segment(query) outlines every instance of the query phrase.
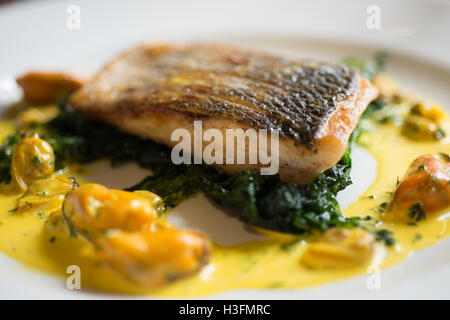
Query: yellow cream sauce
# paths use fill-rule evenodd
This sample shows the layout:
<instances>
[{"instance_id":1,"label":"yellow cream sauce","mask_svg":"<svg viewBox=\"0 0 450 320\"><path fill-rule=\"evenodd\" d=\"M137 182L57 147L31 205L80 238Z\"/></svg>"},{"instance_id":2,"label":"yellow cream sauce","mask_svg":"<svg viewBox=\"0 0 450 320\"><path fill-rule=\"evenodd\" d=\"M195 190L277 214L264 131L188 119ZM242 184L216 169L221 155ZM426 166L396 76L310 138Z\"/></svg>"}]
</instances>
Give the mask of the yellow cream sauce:
<instances>
[{"instance_id":1,"label":"yellow cream sauce","mask_svg":"<svg viewBox=\"0 0 450 320\"><path fill-rule=\"evenodd\" d=\"M210 264L198 273L160 289L146 290L138 287L122 279L96 260L94 252L90 248L80 237L72 238L64 232L56 234L47 230L44 225L46 217L40 217L36 214L26 215L18 215L8 211L16 207L18 196L4 191L0 193L0 251L19 261L25 266L59 276L63 285L67 276L66 270L69 265L78 265L81 270L81 285L83 290L176 297L187 297L214 293L224 290L239 288L296 288L316 285L366 273L368 265L351 269L335 270L309 270L300 263L301 256L315 236L302 238L265 232L270 241L249 243L230 247L214 246ZM377 178L364 194L343 213L347 216L373 216L374 220L379 220L379 214L376 209L379 204L390 199L388 193L394 191L397 179L402 177L409 165L418 155L429 153L450 152L450 138L434 142L415 142L401 135L399 128L392 125L379 125L372 131L364 133L361 140L364 146L378 161ZM385 224L380 227L392 230L397 241L395 245L387 249L379 267L384 268L400 262L415 251L434 244L448 236L450 232L444 212L421 221L415 226L405 225ZM12 123L0 122L0 139L14 131ZM443 120L445 132L450 132L450 122L448 116Z\"/></svg>"}]
</instances>

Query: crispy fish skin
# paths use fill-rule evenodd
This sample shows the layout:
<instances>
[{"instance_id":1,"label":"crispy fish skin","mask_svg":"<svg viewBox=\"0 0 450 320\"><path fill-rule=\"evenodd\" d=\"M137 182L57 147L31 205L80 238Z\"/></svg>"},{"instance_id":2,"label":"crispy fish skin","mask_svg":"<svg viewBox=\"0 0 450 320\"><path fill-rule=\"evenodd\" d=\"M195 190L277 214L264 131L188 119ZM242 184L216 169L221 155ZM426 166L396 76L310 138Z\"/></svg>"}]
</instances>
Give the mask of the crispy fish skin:
<instances>
[{"instance_id":1,"label":"crispy fish skin","mask_svg":"<svg viewBox=\"0 0 450 320\"><path fill-rule=\"evenodd\" d=\"M377 96L377 90L354 69L342 65L328 64L315 61L295 61L262 53L239 49L235 47L209 44L174 45L167 44L144 44L124 53L105 66L102 71L73 95L69 102L70 106L85 116L105 121L117 126L123 130L171 146L178 144L170 139L172 131L179 128L186 128L193 134L193 120L203 120L203 129L214 128L223 131L225 138L225 129L246 128L279 129L280 139L280 176L283 180L298 183L308 182L323 171L337 163L344 153L350 136L367 104ZM230 174L246 169L258 169L260 164L213 165L223 171Z\"/></svg>"}]
</instances>

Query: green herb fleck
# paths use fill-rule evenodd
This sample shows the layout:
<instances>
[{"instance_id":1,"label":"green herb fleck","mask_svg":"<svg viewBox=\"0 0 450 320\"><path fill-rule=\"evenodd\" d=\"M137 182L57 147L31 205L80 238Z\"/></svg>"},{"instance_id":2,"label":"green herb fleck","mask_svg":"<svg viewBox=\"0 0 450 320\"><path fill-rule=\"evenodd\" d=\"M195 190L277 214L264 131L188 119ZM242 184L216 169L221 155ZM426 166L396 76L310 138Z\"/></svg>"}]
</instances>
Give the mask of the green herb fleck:
<instances>
[{"instance_id":1,"label":"green herb fleck","mask_svg":"<svg viewBox=\"0 0 450 320\"><path fill-rule=\"evenodd\" d=\"M412 221L413 222L417 222L425 219L426 217L426 215L420 204L421 203L415 203L415 204L411 206L408 210L408 215Z\"/></svg>"},{"instance_id":2,"label":"green herb fleck","mask_svg":"<svg viewBox=\"0 0 450 320\"><path fill-rule=\"evenodd\" d=\"M385 229L380 229L382 230L376 230L374 233L375 237L377 241L381 241L385 243L386 245L390 246L394 244L396 242L393 236L393 232L389 230Z\"/></svg>"},{"instance_id":3,"label":"green herb fleck","mask_svg":"<svg viewBox=\"0 0 450 320\"><path fill-rule=\"evenodd\" d=\"M34 156L32 159L32 163L36 165L40 164L42 163L40 159L38 158L40 157Z\"/></svg>"},{"instance_id":4,"label":"green herb fleck","mask_svg":"<svg viewBox=\"0 0 450 320\"><path fill-rule=\"evenodd\" d=\"M384 213L386 210L389 204L388 202L384 202L380 204L378 208L378 212L380 213Z\"/></svg>"},{"instance_id":5,"label":"green herb fleck","mask_svg":"<svg viewBox=\"0 0 450 320\"><path fill-rule=\"evenodd\" d=\"M292 251L296 246L298 244L300 240L299 239L295 239L295 240L281 244L280 248L284 251L288 252L292 252Z\"/></svg>"},{"instance_id":6,"label":"green herb fleck","mask_svg":"<svg viewBox=\"0 0 450 320\"><path fill-rule=\"evenodd\" d=\"M365 60L358 58L353 57L344 59L344 63L352 67L356 68L360 70L363 76L364 76L370 80L372 80L375 75L385 69L386 63L388 56L387 51L379 51L373 60Z\"/></svg>"},{"instance_id":7,"label":"green herb fleck","mask_svg":"<svg viewBox=\"0 0 450 320\"><path fill-rule=\"evenodd\" d=\"M413 243L414 243L422 239L422 235L420 233L416 233L416 234L413 239L412 242Z\"/></svg>"},{"instance_id":8,"label":"green herb fleck","mask_svg":"<svg viewBox=\"0 0 450 320\"><path fill-rule=\"evenodd\" d=\"M69 229L69 234L70 238L77 238L77 234L75 230L70 226L68 227Z\"/></svg>"},{"instance_id":9,"label":"green herb fleck","mask_svg":"<svg viewBox=\"0 0 450 320\"><path fill-rule=\"evenodd\" d=\"M102 214L102 210L101 208L97 208L96 207L94 216L96 219L100 219L100 218Z\"/></svg>"},{"instance_id":10,"label":"green herb fleck","mask_svg":"<svg viewBox=\"0 0 450 320\"><path fill-rule=\"evenodd\" d=\"M105 238L109 238L110 234L109 234L108 230L106 230L102 232L101 235Z\"/></svg>"}]
</instances>

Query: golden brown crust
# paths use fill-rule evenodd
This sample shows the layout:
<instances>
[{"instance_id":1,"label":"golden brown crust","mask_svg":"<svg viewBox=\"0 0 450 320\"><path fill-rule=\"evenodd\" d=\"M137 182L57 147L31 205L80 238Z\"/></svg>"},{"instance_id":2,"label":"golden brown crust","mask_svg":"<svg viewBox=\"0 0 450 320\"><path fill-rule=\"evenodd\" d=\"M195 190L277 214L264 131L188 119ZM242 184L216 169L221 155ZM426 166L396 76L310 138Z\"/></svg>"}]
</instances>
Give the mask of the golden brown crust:
<instances>
[{"instance_id":1,"label":"golden brown crust","mask_svg":"<svg viewBox=\"0 0 450 320\"><path fill-rule=\"evenodd\" d=\"M360 77L354 69L341 65L326 64L312 61L292 61L279 57L237 49L232 47L213 45L190 45L186 46L158 45L147 46L143 45L122 55L112 63L108 64L100 74L72 98L71 102L76 109L89 112L93 109L122 112L132 116L139 116L150 113L159 108L164 108L202 118L209 117L221 117L265 129L279 129L282 137L295 139L297 143L312 148L319 133L332 115L338 110L341 103L353 99L357 93ZM89 99L92 94L96 95L94 99Z\"/></svg>"},{"instance_id":2,"label":"golden brown crust","mask_svg":"<svg viewBox=\"0 0 450 320\"><path fill-rule=\"evenodd\" d=\"M111 123L130 133L139 135L173 147L175 143L170 140L172 130L184 127L193 133L193 120L203 120L203 128L217 128L223 131L227 128L259 128L280 130L280 175L287 180L298 182L308 181L324 170L334 165L343 155L348 139L364 109L377 93L375 89L353 69L344 66L308 61L294 61L261 53L257 53L226 46L212 45L192 45L182 46L160 44L156 45L142 45L124 53L110 63L90 82L72 96L69 105L82 114ZM217 165L221 170L231 173L244 169L257 169L259 165Z\"/></svg>"}]
</instances>

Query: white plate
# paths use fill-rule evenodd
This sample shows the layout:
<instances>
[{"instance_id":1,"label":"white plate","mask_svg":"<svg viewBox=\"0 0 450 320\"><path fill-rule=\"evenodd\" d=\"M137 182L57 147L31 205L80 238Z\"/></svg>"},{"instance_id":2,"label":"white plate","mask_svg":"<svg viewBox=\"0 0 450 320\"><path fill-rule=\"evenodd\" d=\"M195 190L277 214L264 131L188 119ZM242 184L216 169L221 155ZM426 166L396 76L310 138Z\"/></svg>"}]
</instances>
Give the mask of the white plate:
<instances>
[{"instance_id":1,"label":"white plate","mask_svg":"<svg viewBox=\"0 0 450 320\"><path fill-rule=\"evenodd\" d=\"M33 68L65 70L82 73L93 73L108 59L123 49L142 41L184 41L207 40L232 43L255 48L260 48L288 55L336 60L346 56L370 57L377 48L387 48L394 54L388 64L390 72L406 87L416 88L420 94L430 97L450 107L450 94L448 90L450 82L450 44L447 33L450 28L450 5L444 1L275 1L159 1L61 1L29 1L0 6L0 84L5 89L11 77ZM367 289L365 276L358 277L312 288L284 290L234 290L216 294L211 298L258 298L281 299L342 298L450 298L450 241L446 240L435 246L416 253L401 264L383 271L381 289L372 291ZM63 281L28 269L4 255L0 255L0 298L74 298L124 297L67 290ZM204 230L217 242L226 245L262 237L251 233L238 220L227 217L199 196L183 204L171 213L171 218L176 224ZM355 149L353 175L357 183L339 195L341 205L345 207L367 188L376 173L376 163L363 149ZM95 179L116 187L128 186L142 177L146 173L129 165L112 176L106 167L96 164ZM366 10L371 5L377 5L380 10L381 28L374 30L368 28L366 22L369 15ZM80 8L80 29L67 29L68 8L73 4ZM15 97L7 90L0 93L0 101ZM227 236L233 229L233 239Z\"/></svg>"}]
</instances>

